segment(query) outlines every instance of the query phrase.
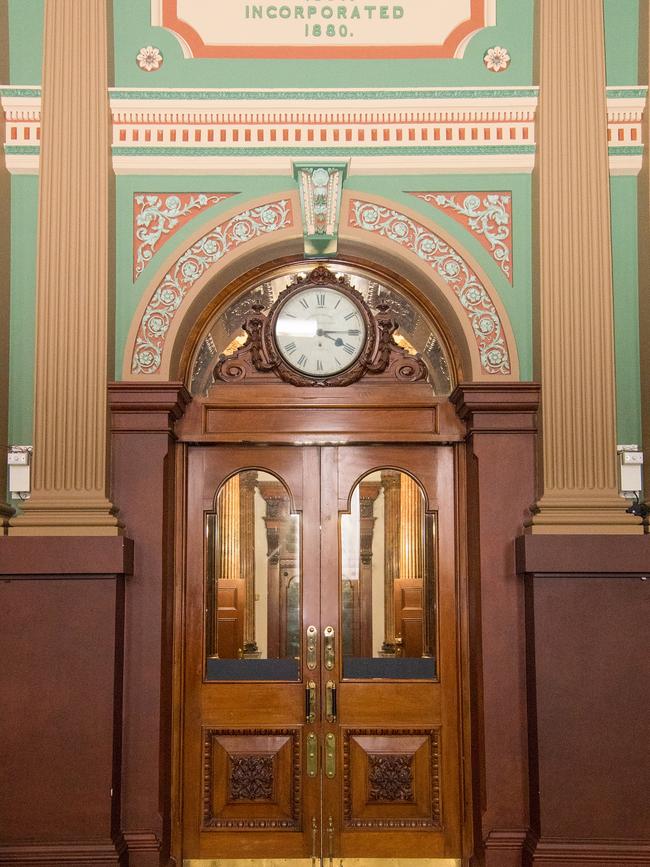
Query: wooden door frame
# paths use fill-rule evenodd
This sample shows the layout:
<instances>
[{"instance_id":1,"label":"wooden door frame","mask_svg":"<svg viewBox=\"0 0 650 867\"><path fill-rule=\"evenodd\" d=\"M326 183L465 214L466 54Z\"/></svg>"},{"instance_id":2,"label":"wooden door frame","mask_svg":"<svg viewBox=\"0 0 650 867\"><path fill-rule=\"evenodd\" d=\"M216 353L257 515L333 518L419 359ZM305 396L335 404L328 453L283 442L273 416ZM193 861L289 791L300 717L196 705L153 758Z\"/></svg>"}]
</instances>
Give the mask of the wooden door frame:
<instances>
[{"instance_id":1,"label":"wooden door frame","mask_svg":"<svg viewBox=\"0 0 650 867\"><path fill-rule=\"evenodd\" d=\"M472 755L466 769L467 817L464 843L473 865L520 865L529 828L524 609L523 586L516 573L513 547L534 496L538 385L501 380L460 384L445 409L459 419L457 467L459 537L468 542L459 546L459 573L467 578L459 585L463 595L463 714L470 721L464 732L465 752ZM112 453L112 494L136 551L134 575L126 584L127 610L124 680L125 694L132 696L123 722L129 747L121 753L121 831L133 865L152 863L151 858L173 865L179 852L178 823L182 680L182 644L181 637L184 524L183 501L187 443L178 439L179 422L192 398L181 382L113 382L109 387ZM138 641L132 650L129 621L145 625L148 633L162 636L163 653L143 663ZM509 485L507 499L503 499L504 480ZM152 679L161 683L161 690L151 688Z\"/></svg>"},{"instance_id":2,"label":"wooden door frame","mask_svg":"<svg viewBox=\"0 0 650 867\"><path fill-rule=\"evenodd\" d=\"M406 445L428 445L432 448L446 447L454 450L456 546L456 615L459 640L457 654L459 718L459 742L462 746L458 759L461 779L460 820L462 828L462 853L465 860L471 856L473 839L471 802L472 782L469 665L470 648L468 628L467 588L466 489L465 479L466 451L462 426L458 423L449 398L431 398L440 425L434 435L429 428L412 432ZM225 444L223 438L196 431L196 422L207 415L204 407L202 412L189 413L185 425L177 425L178 441L175 448L176 496L173 509L177 519L175 527L175 570L174 593L172 702L173 712L172 736L171 803L172 854L180 864L182 860L182 801L183 759L182 753L184 692L183 674L185 637L184 610L185 579L186 491L186 477L189 451L193 445ZM377 443L380 430L362 430L352 435L349 444ZM302 437L316 444L327 442L327 433L315 431L307 424ZM248 443L267 442L269 437L256 426L241 438ZM326 395L314 410L324 412L324 420L328 416ZM397 444L400 440L387 436L385 441ZM236 393L231 395L235 404L240 402ZM238 386L231 386L235 393L239 391ZM226 442L235 445L229 436ZM296 411L287 406L287 412Z\"/></svg>"}]
</instances>

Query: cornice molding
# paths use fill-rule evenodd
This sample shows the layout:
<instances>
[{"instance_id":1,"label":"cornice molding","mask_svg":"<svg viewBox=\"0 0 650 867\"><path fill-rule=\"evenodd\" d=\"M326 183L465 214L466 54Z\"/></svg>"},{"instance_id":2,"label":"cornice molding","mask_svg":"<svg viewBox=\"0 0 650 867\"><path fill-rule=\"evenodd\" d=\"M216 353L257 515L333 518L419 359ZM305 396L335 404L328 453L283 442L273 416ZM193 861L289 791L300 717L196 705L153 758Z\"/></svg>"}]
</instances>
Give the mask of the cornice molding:
<instances>
[{"instance_id":1,"label":"cornice molding","mask_svg":"<svg viewBox=\"0 0 650 867\"><path fill-rule=\"evenodd\" d=\"M390 169L402 172L529 173L535 165L538 87L506 88L226 89L109 89L112 118L113 167L116 174L165 174L240 173L284 175L291 172L290 161L303 158L351 158L350 171L373 173ZM16 174L38 174L40 146L40 87L0 85L0 96L6 119L5 159L8 170ZM642 118L647 96L647 87L607 87L609 157L611 175L636 175L640 172L643 153Z\"/></svg>"}]
</instances>

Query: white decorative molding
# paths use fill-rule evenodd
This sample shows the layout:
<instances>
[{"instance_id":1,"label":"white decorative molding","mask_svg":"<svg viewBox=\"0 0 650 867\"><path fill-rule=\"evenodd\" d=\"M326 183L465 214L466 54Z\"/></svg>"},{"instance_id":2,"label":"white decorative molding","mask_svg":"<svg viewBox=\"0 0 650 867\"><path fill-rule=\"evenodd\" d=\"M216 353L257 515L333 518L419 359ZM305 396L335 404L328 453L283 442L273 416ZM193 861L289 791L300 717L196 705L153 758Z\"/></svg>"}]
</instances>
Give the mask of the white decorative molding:
<instances>
[{"instance_id":1,"label":"white decorative molding","mask_svg":"<svg viewBox=\"0 0 650 867\"><path fill-rule=\"evenodd\" d=\"M298 162L293 165L294 175L299 185L303 227L304 250L305 256L334 255L337 250L342 188L347 172L347 163L343 162L326 165L322 163L306 163Z\"/></svg>"},{"instance_id":2,"label":"white decorative molding","mask_svg":"<svg viewBox=\"0 0 650 867\"><path fill-rule=\"evenodd\" d=\"M511 62L511 58L507 49L500 46L494 46L486 51L483 60L488 70L497 73L504 71L508 68Z\"/></svg>"},{"instance_id":3,"label":"white decorative molding","mask_svg":"<svg viewBox=\"0 0 650 867\"><path fill-rule=\"evenodd\" d=\"M625 88L607 87L607 96L608 137L610 175L636 175L641 171L643 155L643 130L642 121L647 99L647 87Z\"/></svg>"},{"instance_id":4,"label":"white decorative molding","mask_svg":"<svg viewBox=\"0 0 650 867\"><path fill-rule=\"evenodd\" d=\"M379 173L390 171L412 173L523 173L532 171L535 159L536 87L517 88L438 88L339 90L217 90L111 89L113 165L116 174L197 174L210 173L291 174L291 159L350 159L350 172ZM12 173L37 173L40 139L40 88L2 86L0 93L6 120L6 166ZM611 174L636 174L640 170L643 150L641 117L646 103L647 87L608 88L608 129Z\"/></svg>"}]
</instances>

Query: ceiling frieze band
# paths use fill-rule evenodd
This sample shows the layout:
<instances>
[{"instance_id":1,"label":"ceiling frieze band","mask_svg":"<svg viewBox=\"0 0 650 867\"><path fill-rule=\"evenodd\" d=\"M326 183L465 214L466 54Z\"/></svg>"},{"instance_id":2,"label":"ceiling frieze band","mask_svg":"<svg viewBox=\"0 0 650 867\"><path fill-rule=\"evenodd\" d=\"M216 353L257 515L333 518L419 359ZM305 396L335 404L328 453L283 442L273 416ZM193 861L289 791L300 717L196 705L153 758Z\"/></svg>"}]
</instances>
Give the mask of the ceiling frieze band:
<instances>
[{"instance_id":1,"label":"ceiling frieze band","mask_svg":"<svg viewBox=\"0 0 650 867\"><path fill-rule=\"evenodd\" d=\"M291 170L286 160L350 158L350 171L510 173L532 172L535 160L537 87L511 88L434 88L343 90L139 90L111 89L113 165L116 173L155 174L249 173L286 174ZM6 121L5 159L9 172L37 174L40 146L40 88L3 86L0 90ZM638 174L643 152L642 117L648 89L643 87L608 88L608 137L611 174Z\"/></svg>"}]
</instances>

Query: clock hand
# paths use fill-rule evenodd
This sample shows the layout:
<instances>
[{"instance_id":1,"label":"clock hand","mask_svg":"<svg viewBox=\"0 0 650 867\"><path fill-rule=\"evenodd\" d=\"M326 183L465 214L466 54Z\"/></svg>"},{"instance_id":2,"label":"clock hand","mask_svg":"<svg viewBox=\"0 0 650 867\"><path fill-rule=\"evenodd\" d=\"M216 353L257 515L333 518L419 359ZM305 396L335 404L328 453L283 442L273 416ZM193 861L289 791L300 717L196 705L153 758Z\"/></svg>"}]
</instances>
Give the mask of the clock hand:
<instances>
[{"instance_id":1,"label":"clock hand","mask_svg":"<svg viewBox=\"0 0 650 867\"><path fill-rule=\"evenodd\" d=\"M323 331L322 329L319 329L318 336L324 336L333 341L337 347L343 345L343 340L340 338L335 338L331 336L330 332Z\"/></svg>"},{"instance_id":2,"label":"clock hand","mask_svg":"<svg viewBox=\"0 0 650 867\"><path fill-rule=\"evenodd\" d=\"M350 329L330 330L318 329L317 334L319 336L328 336L331 334L346 334L351 335L355 333L360 333L354 329Z\"/></svg>"}]
</instances>

